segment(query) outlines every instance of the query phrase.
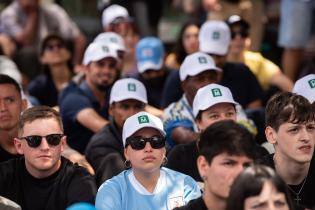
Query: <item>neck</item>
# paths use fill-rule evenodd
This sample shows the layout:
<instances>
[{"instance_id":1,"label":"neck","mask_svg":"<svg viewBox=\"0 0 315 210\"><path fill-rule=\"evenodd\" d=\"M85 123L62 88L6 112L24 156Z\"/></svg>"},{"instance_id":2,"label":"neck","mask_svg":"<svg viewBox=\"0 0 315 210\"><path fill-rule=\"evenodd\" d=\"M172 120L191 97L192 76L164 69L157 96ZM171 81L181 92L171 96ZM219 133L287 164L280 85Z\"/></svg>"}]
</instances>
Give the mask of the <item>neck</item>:
<instances>
[{"instance_id":1,"label":"neck","mask_svg":"<svg viewBox=\"0 0 315 210\"><path fill-rule=\"evenodd\" d=\"M17 154L17 152L14 143L13 139L16 137L17 137L18 133L16 128L9 130L0 130L0 137L1 135L0 145L3 149L12 154Z\"/></svg>"},{"instance_id":2,"label":"neck","mask_svg":"<svg viewBox=\"0 0 315 210\"><path fill-rule=\"evenodd\" d=\"M160 176L160 169L159 169L154 172L142 172L135 170L133 170L134 175L139 182L147 191L151 193L153 192L155 188L157 183Z\"/></svg>"},{"instance_id":3,"label":"neck","mask_svg":"<svg viewBox=\"0 0 315 210\"><path fill-rule=\"evenodd\" d=\"M208 191L206 187L203 195L203 199L207 207L207 209L224 210L226 209L226 199L222 198L219 197Z\"/></svg>"},{"instance_id":4,"label":"neck","mask_svg":"<svg viewBox=\"0 0 315 210\"><path fill-rule=\"evenodd\" d=\"M310 164L310 162L303 163L299 163L291 160L287 160L289 159L275 154L274 156L274 160L275 168L280 177L284 180L286 184L293 185L297 185L301 183L307 176L309 170Z\"/></svg>"},{"instance_id":5,"label":"neck","mask_svg":"<svg viewBox=\"0 0 315 210\"><path fill-rule=\"evenodd\" d=\"M52 168L46 170L42 170L36 169L32 166L30 166L25 160L25 165L28 172L34 177L39 179L48 177L57 172L61 165L61 159L59 159Z\"/></svg>"},{"instance_id":6,"label":"neck","mask_svg":"<svg viewBox=\"0 0 315 210\"><path fill-rule=\"evenodd\" d=\"M50 72L52 79L56 86L59 91L65 87L67 83L68 83L71 78L71 71L68 66L69 65L62 63L64 64L60 64L52 65L50 67Z\"/></svg>"},{"instance_id":7,"label":"neck","mask_svg":"<svg viewBox=\"0 0 315 210\"><path fill-rule=\"evenodd\" d=\"M97 88L90 80L86 79L86 82L88 86L91 90L93 94L97 100L101 105L102 106L104 105L105 101L105 93L106 95L105 91L102 91Z\"/></svg>"},{"instance_id":8,"label":"neck","mask_svg":"<svg viewBox=\"0 0 315 210\"><path fill-rule=\"evenodd\" d=\"M238 53L232 53L232 52L228 54L227 60L231 62L239 62L237 63L241 62L244 62L244 52Z\"/></svg>"}]
</instances>

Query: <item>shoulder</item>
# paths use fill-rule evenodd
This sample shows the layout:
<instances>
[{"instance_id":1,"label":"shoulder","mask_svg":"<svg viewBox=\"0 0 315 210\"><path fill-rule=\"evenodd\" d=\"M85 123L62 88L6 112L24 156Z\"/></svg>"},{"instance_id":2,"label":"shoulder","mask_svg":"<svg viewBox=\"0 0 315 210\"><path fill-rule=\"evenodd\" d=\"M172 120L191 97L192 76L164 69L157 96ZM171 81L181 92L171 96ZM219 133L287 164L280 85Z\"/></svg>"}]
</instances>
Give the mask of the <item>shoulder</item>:
<instances>
[{"instance_id":1,"label":"shoulder","mask_svg":"<svg viewBox=\"0 0 315 210\"><path fill-rule=\"evenodd\" d=\"M162 167L161 170L165 172L167 179L169 179L173 182L171 183L177 183L181 182L185 185L190 185L197 186L197 184L195 180L191 177L182 173L178 172L168 168Z\"/></svg>"},{"instance_id":2,"label":"shoulder","mask_svg":"<svg viewBox=\"0 0 315 210\"><path fill-rule=\"evenodd\" d=\"M187 205L177 208L173 209L176 210L207 210L207 208L202 197L199 197L199 198L191 200Z\"/></svg>"},{"instance_id":3,"label":"shoulder","mask_svg":"<svg viewBox=\"0 0 315 210\"><path fill-rule=\"evenodd\" d=\"M101 185L98 191L98 193L100 193L110 191L120 192L120 193L124 191L125 188L126 190L128 179L128 175L130 174L130 170L125 170L121 172L121 173L106 181Z\"/></svg>"},{"instance_id":4,"label":"shoulder","mask_svg":"<svg viewBox=\"0 0 315 210\"><path fill-rule=\"evenodd\" d=\"M28 89L39 88L46 86L48 81L49 80L47 76L43 74L39 75L33 79L30 83L28 87Z\"/></svg>"}]
</instances>

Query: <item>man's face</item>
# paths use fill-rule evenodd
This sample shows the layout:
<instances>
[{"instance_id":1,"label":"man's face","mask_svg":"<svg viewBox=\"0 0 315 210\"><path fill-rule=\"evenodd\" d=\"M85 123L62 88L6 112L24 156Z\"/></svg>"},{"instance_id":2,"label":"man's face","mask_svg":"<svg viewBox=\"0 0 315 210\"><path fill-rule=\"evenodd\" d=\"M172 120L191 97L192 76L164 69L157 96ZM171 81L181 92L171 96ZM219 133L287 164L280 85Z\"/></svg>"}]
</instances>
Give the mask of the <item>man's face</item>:
<instances>
[{"instance_id":1,"label":"man's face","mask_svg":"<svg viewBox=\"0 0 315 210\"><path fill-rule=\"evenodd\" d=\"M270 127L266 127L266 135L269 142L275 144L275 154L283 159L300 163L306 163L311 161L313 154L314 150L315 138L315 122L312 122L297 124L286 122L281 125L277 131Z\"/></svg>"},{"instance_id":2,"label":"man's face","mask_svg":"<svg viewBox=\"0 0 315 210\"><path fill-rule=\"evenodd\" d=\"M127 118L139 112L144 110L145 105L143 102L136 100L132 99L128 99L118 102L114 102L110 107L109 112L110 114L113 118L116 124L119 128L122 128L124 123Z\"/></svg>"},{"instance_id":3,"label":"man's face","mask_svg":"<svg viewBox=\"0 0 315 210\"><path fill-rule=\"evenodd\" d=\"M226 153L221 153L213 158L211 164L207 162L204 156L199 156L197 161L199 173L204 180L205 186L205 193L207 190L207 195L211 195L217 198L225 200L227 199L232 184L234 180L244 169L247 166L254 161L246 156L230 155Z\"/></svg>"},{"instance_id":4,"label":"man's face","mask_svg":"<svg viewBox=\"0 0 315 210\"><path fill-rule=\"evenodd\" d=\"M92 62L87 66L86 73L87 82L94 86L98 89L100 90L104 90L111 86L113 84L119 73L116 68L117 63L115 59L111 58L104 58L100 60Z\"/></svg>"},{"instance_id":5,"label":"man's face","mask_svg":"<svg viewBox=\"0 0 315 210\"><path fill-rule=\"evenodd\" d=\"M66 137L65 136L61 138L60 143L56 146L49 145L46 138L42 138L41 142L39 146L34 148L29 146L25 139L21 139L15 138L14 141L17 150L19 154L24 154L26 167L29 173L38 178L46 177L52 174L58 170L60 166L61 162L60 157L65 145L66 141ZM21 135L18 137L25 137L35 135L42 136L46 136L52 134L61 134L63 133L56 119L52 118L46 119L38 119L31 122L25 124L22 131Z\"/></svg>"},{"instance_id":6,"label":"man's face","mask_svg":"<svg viewBox=\"0 0 315 210\"><path fill-rule=\"evenodd\" d=\"M234 105L230 103L220 103L213 106L212 106L201 113L200 119L196 121L198 127L201 131L206 129L207 127L216 122L224 120L231 120L236 121L236 111Z\"/></svg>"},{"instance_id":7,"label":"man's face","mask_svg":"<svg viewBox=\"0 0 315 210\"><path fill-rule=\"evenodd\" d=\"M0 129L3 130L10 130L16 128L18 123L21 112L26 108L26 101L21 98L21 95L14 85L10 84L0 84Z\"/></svg>"},{"instance_id":8,"label":"man's face","mask_svg":"<svg viewBox=\"0 0 315 210\"><path fill-rule=\"evenodd\" d=\"M218 72L211 70L202 72L201 73L194 76L188 76L182 83L182 87L184 91L186 98L187 96L188 101L192 102L198 90L199 89L209 84L213 83L217 83L218 77Z\"/></svg>"}]
</instances>

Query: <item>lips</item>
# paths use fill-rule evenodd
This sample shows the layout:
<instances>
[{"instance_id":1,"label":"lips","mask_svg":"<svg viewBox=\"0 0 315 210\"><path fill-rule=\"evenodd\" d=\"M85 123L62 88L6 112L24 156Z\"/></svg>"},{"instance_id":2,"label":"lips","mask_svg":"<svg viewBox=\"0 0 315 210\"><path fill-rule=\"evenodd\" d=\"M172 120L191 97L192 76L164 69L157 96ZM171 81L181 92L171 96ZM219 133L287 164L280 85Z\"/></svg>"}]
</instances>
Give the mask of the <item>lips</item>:
<instances>
[{"instance_id":1,"label":"lips","mask_svg":"<svg viewBox=\"0 0 315 210\"><path fill-rule=\"evenodd\" d=\"M50 159L52 157L49 155L41 155L37 157L40 158L45 158Z\"/></svg>"},{"instance_id":2,"label":"lips","mask_svg":"<svg viewBox=\"0 0 315 210\"><path fill-rule=\"evenodd\" d=\"M298 149L304 153L310 153L312 148L310 145L304 145L298 148Z\"/></svg>"},{"instance_id":3,"label":"lips","mask_svg":"<svg viewBox=\"0 0 315 210\"><path fill-rule=\"evenodd\" d=\"M6 114L2 114L4 115L0 115L0 119L1 121L10 120L11 118L11 116Z\"/></svg>"},{"instance_id":4,"label":"lips","mask_svg":"<svg viewBox=\"0 0 315 210\"><path fill-rule=\"evenodd\" d=\"M146 162L151 162L155 160L156 158L153 156L148 156L142 159Z\"/></svg>"}]
</instances>

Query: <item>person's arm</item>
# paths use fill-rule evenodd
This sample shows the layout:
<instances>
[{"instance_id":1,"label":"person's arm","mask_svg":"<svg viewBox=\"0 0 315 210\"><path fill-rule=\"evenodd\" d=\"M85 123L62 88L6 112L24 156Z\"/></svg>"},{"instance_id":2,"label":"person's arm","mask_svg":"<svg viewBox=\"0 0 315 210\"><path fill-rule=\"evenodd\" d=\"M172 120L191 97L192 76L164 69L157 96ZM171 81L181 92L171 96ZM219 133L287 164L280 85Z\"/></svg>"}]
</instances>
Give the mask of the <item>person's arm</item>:
<instances>
[{"instance_id":1,"label":"person's arm","mask_svg":"<svg viewBox=\"0 0 315 210\"><path fill-rule=\"evenodd\" d=\"M171 136L173 140L176 144L183 144L196 141L198 137L199 134L195 132L190 129L184 127L178 126L172 130Z\"/></svg>"},{"instance_id":2,"label":"person's arm","mask_svg":"<svg viewBox=\"0 0 315 210\"><path fill-rule=\"evenodd\" d=\"M86 45L86 37L80 32L74 39L74 47L73 62L75 65L75 71L76 73L81 72L83 71L83 67L82 67L81 63L83 56Z\"/></svg>"},{"instance_id":3,"label":"person's arm","mask_svg":"<svg viewBox=\"0 0 315 210\"><path fill-rule=\"evenodd\" d=\"M91 130L95 133L97 132L108 123L108 121L98 114L94 109L90 108L85 108L78 112L78 113L76 117L76 120L82 125L87 128Z\"/></svg>"},{"instance_id":4,"label":"person's arm","mask_svg":"<svg viewBox=\"0 0 315 210\"><path fill-rule=\"evenodd\" d=\"M285 75L279 70L280 71L271 77L270 84L271 84L277 87L283 91L286 91L291 92L293 88L293 82Z\"/></svg>"},{"instance_id":5,"label":"person's arm","mask_svg":"<svg viewBox=\"0 0 315 210\"><path fill-rule=\"evenodd\" d=\"M26 13L26 23L23 29L23 30L16 34L14 38L15 38L16 42L25 46L30 45L31 45L35 37L36 37L35 34L37 31L39 19L39 9L37 5L32 5L24 9L25 15Z\"/></svg>"}]
</instances>

